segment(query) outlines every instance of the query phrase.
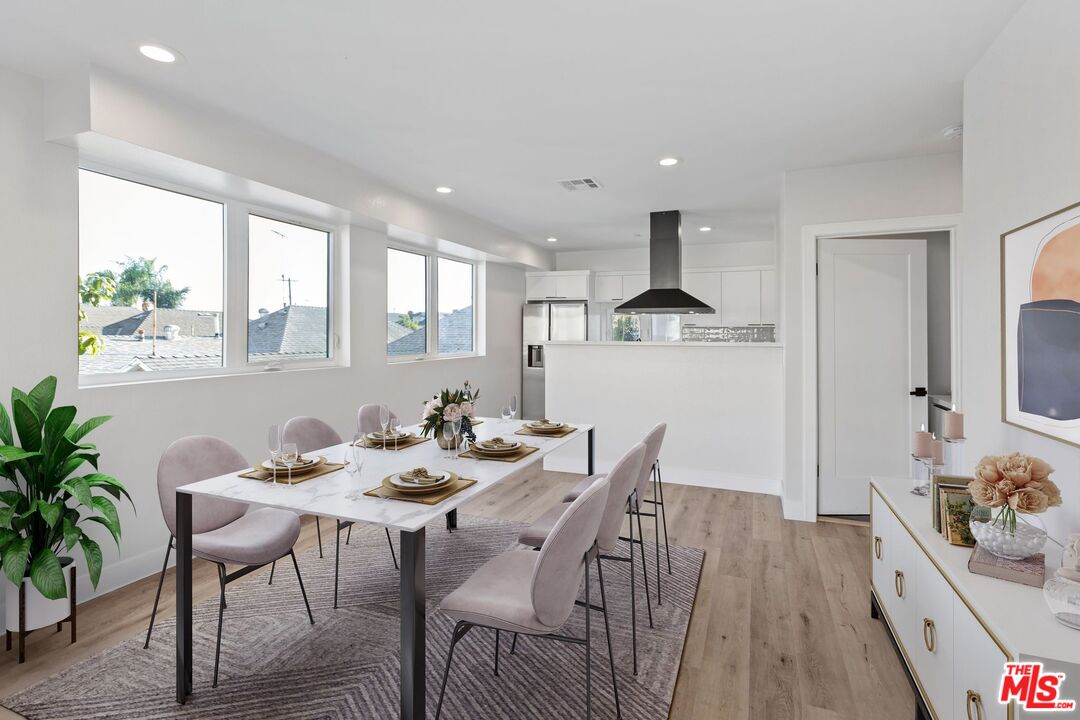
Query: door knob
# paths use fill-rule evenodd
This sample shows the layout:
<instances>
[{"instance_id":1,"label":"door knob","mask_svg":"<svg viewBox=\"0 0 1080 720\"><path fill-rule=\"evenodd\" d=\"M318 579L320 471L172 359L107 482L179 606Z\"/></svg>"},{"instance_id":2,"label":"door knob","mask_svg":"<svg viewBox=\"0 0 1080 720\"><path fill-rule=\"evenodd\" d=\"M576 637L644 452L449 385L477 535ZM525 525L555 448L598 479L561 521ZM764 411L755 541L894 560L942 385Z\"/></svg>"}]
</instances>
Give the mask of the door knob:
<instances>
[{"instance_id":1,"label":"door knob","mask_svg":"<svg viewBox=\"0 0 1080 720\"><path fill-rule=\"evenodd\" d=\"M916 397L925 397L929 394L925 387L916 387L914 390L910 391L909 395Z\"/></svg>"}]
</instances>

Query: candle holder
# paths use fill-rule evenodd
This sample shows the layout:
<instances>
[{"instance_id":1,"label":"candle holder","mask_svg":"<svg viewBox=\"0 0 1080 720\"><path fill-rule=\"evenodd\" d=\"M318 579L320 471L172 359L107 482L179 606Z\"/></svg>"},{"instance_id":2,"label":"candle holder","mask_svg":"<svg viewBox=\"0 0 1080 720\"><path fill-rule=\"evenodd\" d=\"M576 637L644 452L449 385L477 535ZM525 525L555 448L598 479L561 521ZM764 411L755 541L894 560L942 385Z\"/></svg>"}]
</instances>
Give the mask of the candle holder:
<instances>
[{"instance_id":1,"label":"candle holder","mask_svg":"<svg viewBox=\"0 0 1080 720\"><path fill-rule=\"evenodd\" d=\"M966 438L960 437L958 438L944 438L945 446L945 465L948 473L956 475L963 474L965 465L964 456L964 445Z\"/></svg>"},{"instance_id":2,"label":"candle holder","mask_svg":"<svg viewBox=\"0 0 1080 720\"><path fill-rule=\"evenodd\" d=\"M913 467L913 485L911 493L918 496L928 497L933 478L939 471L944 470L945 465L935 464L933 457L920 457L913 454L912 458L914 462Z\"/></svg>"}]
</instances>

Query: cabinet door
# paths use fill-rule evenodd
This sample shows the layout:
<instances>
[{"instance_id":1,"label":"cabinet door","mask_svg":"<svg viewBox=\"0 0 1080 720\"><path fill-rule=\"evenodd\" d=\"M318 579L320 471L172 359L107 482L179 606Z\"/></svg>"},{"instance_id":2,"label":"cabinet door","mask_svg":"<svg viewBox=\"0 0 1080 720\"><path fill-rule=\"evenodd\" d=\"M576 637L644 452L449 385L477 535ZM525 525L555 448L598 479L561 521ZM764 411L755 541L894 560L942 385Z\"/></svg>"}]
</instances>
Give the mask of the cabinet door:
<instances>
[{"instance_id":1,"label":"cabinet door","mask_svg":"<svg viewBox=\"0 0 1080 720\"><path fill-rule=\"evenodd\" d=\"M760 272L761 292L761 323L774 325L778 324L779 308L779 296L776 270L764 270Z\"/></svg>"},{"instance_id":2,"label":"cabinet door","mask_svg":"<svg viewBox=\"0 0 1080 720\"><path fill-rule=\"evenodd\" d=\"M622 291L624 300L629 300L646 291L649 287L649 275L645 273L640 273L636 274L622 275Z\"/></svg>"},{"instance_id":3,"label":"cabinet door","mask_svg":"<svg viewBox=\"0 0 1080 720\"><path fill-rule=\"evenodd\" d=\"M617 275L597 275L595 278L595 288L593 300L601 302L619 302L625 300L624 291L624 281L623 276Z\"/></svg>"},{"instance_id":4,"label":"cabinet door","mask_svg":"<svg viewBox=\"0 0 1080 720\"><path fill-rule=\"evenodd\" d=\"M882 589L886 597L885 604L896 630L898 638L910 657L917 643L922 644L922 626L921 617L917 618L917 560L921 557L925 561L925 556L906 529L895 517L888 540L891 546L889 550L889 558L888 590Z\"/></svg>"},{"instance_id":5,"label":"cabinet door","mask_svg":"<svg viewBox=\"0 0 1080 720\"><path fill-rule=\"evenodd\" d=\"M915 621L917 633L907 649L927 698L938 720L950 720L954 719L953 704L953 671L956 646L953 631L953 606L955 596L951 587L927 556L920 552L915 559L917 580L915 584L917 588ZM961 654L966 656L968 648L961 646L963 650Z\"/></svg>"},{"instance_id":6,"label":"cabinet door","mask_svg":"<svg viewBox=\"0 0 1080 720\"><path fill-rule=\"evenodd\" d=\"M534 300L543 300L556 294L556 289L554 277L547 275L535 275L531 276L526 276L526 293L527 299Z\"/></svg>"},{"instance_id":7,"label":"cabinet door","mask_svg":"<svg viewBox=\"0 0 1080 720\"><path fill-rule=\"evenodd\" d=\"M722 273L721 324L729 327L756 324L761 323L761 286L760 271L728 271Z\"/></svg>"},{"instance_id":8,"label":"cabinet door","mask_svg":"<svg viewBox=\"0 0 1080 720\"><path fill-rule=\"evenodd\" d=\"M895 521L891 511L877 493L873 492L871 496L871 559L872 581L880 602L884 604L887 599L887 594L893 592L893 575L889 560L891 549L891 529Z\"/></svg>"},{"instance_id":9,"label":"cabinet door","mask_svg":"<svg viewBox=\"0 0 1080 720\"><path fill-rule=\"evenodd\" d=\"M561 299L587 299L588 295L588 275L559 275L555 277L555 295Z\"/></svg>"},{"instance_id":10,"label":"cabinet door","mask_svg":"<svg viewBox=\"0 0 1080 720\"><path fill-rule=\"evenodd\" d=\"M963 650L953 654L952 714L953 720L1006 720L1008 716L1008 706L997 703L997 696L1006 659L1005 655L960 598L955 598L953 612L953 627L954 647Z\"/></svg>"}]
</instances>

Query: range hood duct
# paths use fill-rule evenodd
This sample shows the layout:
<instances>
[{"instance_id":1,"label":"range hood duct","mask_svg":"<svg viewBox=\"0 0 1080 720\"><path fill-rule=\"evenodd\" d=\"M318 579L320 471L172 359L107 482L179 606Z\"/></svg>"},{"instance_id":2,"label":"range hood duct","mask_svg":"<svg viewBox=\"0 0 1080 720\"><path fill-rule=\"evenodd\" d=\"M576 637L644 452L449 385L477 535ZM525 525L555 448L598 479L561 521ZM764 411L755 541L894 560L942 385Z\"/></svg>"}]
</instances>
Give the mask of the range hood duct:
<instances>
[{"instance_id":1,"label":"range hood duct","mask_svg":"<svg viewBox=\"0 0 1080 720\"><path fill-rule=\"evenodd\" d=\"M629 314L715 314L715 309L681 289L681 212L677 210L650 213L650 288L618 306L614 312Z\"/></svg>"}]
</instances>

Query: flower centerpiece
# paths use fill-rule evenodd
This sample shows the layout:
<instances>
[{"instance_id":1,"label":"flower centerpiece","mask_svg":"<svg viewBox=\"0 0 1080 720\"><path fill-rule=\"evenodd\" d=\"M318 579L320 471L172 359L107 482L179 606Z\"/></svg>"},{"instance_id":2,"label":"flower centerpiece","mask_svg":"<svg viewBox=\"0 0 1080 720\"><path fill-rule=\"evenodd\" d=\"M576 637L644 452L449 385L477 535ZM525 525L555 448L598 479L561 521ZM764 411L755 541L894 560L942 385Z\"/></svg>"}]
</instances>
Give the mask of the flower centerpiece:
<instances>
[{"instance_id":1,"label":"flower centerpiece","mask_svg":"<svg viewBox=\"0 0 1080 720\"><path fill-rule=\"evenodd\" d=\"M429 400L425 402L422 415L422 435L427 436L433 434L441 448L457 447L463 435L472 441L476 439L471 428L475 410L474 404L479 395L479 390L473 389L467 379L461 389L442 389ZM447 422L461 422L459 431L449 443L443 438L443 425Z\"/></svg>"},{"instance_id":2,"label":"flower centerpiece","mask_svg":"<svg viewBox=\"0 0 1080 720\"><path fill-rule=\"evenodd\" d=\"M1045 543L1046 534L1044 530L1026 522L1018 525L1017 515L1035 515L1062 504L1061 490L1050 478L1053 468L1042 459L1017 453L1008 455L983 457L976 468L974 478L968 485L974 504L986 510L972 514L971 529L978 543L997 556L1010 559L1024 559L1040 551Z\"/></svg>"}]
</instances>

